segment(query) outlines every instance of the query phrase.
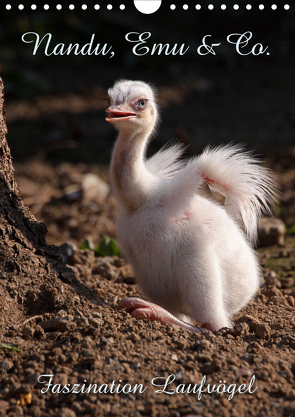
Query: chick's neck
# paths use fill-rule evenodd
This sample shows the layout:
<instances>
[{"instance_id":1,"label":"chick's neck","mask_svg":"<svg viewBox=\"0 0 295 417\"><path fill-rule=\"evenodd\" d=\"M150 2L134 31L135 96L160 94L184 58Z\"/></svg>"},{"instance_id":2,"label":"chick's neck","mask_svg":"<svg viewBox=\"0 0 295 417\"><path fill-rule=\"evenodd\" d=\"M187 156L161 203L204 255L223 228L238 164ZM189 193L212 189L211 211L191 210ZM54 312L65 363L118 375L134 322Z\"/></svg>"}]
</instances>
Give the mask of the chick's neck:
<instances>
[{"instance_id":1,"label":"chick's neck","mask_svg":"<svg viewBox=\"0 0 295 417\"><path fill-rule=\"evenodd\" d=\"M116 143L113 154L111 166L111 179L114 192L121 206L130 214L137 210L140 207L152 196L155 185L156 179L147 169L145 163L145 153L148 141L151 131L150 129L140 129L132 133L122 130Z\"/></svg>"}]
</instances>

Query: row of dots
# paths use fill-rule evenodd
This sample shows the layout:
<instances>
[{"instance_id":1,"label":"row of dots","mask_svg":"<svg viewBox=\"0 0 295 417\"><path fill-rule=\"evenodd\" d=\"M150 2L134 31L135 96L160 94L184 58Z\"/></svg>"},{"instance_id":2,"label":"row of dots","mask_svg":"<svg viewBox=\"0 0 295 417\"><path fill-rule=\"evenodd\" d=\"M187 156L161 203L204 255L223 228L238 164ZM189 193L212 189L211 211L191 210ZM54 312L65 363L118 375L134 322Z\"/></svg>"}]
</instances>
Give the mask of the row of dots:
<instances>
[{"instance_id":1,"label":"row of dots","mask_svg":"<svg viewBox=\"0 0 295 417\"><path fill-rule=\"evenodd\" d=\"M240 6L237 4L235 4L232 6L234 10L239 10ZM279 7L275 4L273 4L270 6L272 10L275 10ZM221 10L226 10L227 7L226 4L223 4L220 6ZM253 6L250 4L246 4L246 8L247 10L251 10ZM258 7L258 9L262 10L265 8L264 4L259 4ZM214 9L214 5L213 4L209 4L208 7L209 10L213 10ZM289 10L290 8L289 4L285 4L284 7L285 10ZM176 8L175 4L171 4L170 9L175 10ZM184 11L188 9L188 5L184 3L183 7ZM196 7L197 11L201 9L201 5L197 3Z\"/></svg>"},{"instance_id":2,"label":"row of dots","mask_svg":"<svg viewBox=\"0 0 295 417\"><path fill-rule=\"evenodd\" d=\"M221 10L227 10L227 5L223 4L220 6ZM18 7L19 11L24 9L24 5L19 3ZM37 5L32 3L31 7L32 11L37 9ZM171 11L176 9L176 5L171 3L170 7ZM236 4L232 6L234 10L239 10L240 6ZM259 4L258 7L260 10L264 10L265 6L263 4ZM71 4L68 6L70 10L75 10L75 5ZM105 7L109 10L112 10L113 6L112 4L109 4ZM215 6L213 4L209 4L208 7L209 10L213 10ZM253 6L251 4L247 4L246 7L247 10L251 10ZM279 7L275 4L272 4L271 7L272 10L275 10ZM85 4L81 5L82 10L87 10L88 6ZM61 10L63 6L59 4L55 6L57 10ZM95 10L99 10L101 6L97 4L93 6ZM46 4L42 7L46 10L49 10L50 5ZM11 10L12 6L10 4L6 4L6 8L7 10ZM188 10L189 6L185 4L181 7L185 10ZM290 8L289 4L285 4L284 7L285 10L289 10ZM118 7L122 10L126 9L125 8L125 5L122 4ZM201 5L198 4L194 7L198 10L202 9L201 8Z\"/></svg>"},{"instance_id":3,"label":"row of dots","mask_svg":"<svg viewBox=\"0 0 295 417\"><path fill-rule=\"evenodd\" d=\"M57 10L60 10L64 7L60 4L59 4L55 6ZM71 4L67 7L71 10L73 10L75 9L75 5ZM87 10L88 6L85 4L84 3L81 7L82 10ZM112 10L113 6L112 4L108 4L106 7L108 10ZM6 4L6 9L11 11L12 7L10 4ZM19 4L18 7L19 10L23 10L24 9L24 5L23 4ZM36 4L32 4L31 7L32 10L36 10L37 9L37 5ZM97 4L93 6L95 10L99 10L100 9L100 5ZM45 10L49 10L50 6L47 4L46 3L43 7ZM122 10L124 10L126 5L122 4L118 7Z\"/></svg>"},{"instance_id":4,"label":"row of dots","mask_svg":"<svg viewBox=\"0 0 295 417\"><path fill-rule=\"evenodd\" d=\"M234 10L239 10L240 8L241 7L237 4L236 4L232 6ZM260 4L259 3L258 7L260 10L264 10L265 6L266 5ZM213 10L215 6L212 4L210 4L207 6L209 10ZM248 4L245 6L247 10L251 10L253 6L250 4ZM226 10L227 8L228 7L224 4L223 4L220 6L221 10ZM271 7L272 10L275 10L279 7L275 4L272 4ZM171 10L175 10L176 9L176 5L175 4L171 4L170 7ZM284 7L285 10L289 10L290 9L290 5L289 4L285 4ZM186 4L185 4L181 7L185 10L188 10L189 6ZM199 10L203 7L199 4L198 4L194 7L198 10ZM203 8L205 8L204 5Z\"/></svg>"}]
</instances>

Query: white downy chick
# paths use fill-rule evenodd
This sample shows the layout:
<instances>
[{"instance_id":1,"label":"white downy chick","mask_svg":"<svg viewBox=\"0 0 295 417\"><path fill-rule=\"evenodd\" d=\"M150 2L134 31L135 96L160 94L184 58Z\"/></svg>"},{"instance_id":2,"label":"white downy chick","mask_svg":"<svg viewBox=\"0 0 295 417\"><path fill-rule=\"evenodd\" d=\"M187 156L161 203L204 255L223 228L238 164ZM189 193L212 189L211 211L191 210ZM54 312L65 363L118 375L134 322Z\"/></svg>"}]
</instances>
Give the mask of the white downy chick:
<instances>
[{"instance_id":1,"label":"white downy chick","mask_svg":"<svg viewBox=\"0 0 295 417\"><path fill-rule=\"evenodd\" d=\"M167 324L175 324L193 332L202 332L204 328L212 330L231 326L231 316L251 300L259 287L260 271L256 255L251 245L256 239L258 218L261 214L270 212L269 205L275 198L275 183L271 172L257 164L257 160L238 146L226 146L206 149L201 155L185 162L178 161L183 151L179 145L163 149L149 159L145 158L146 147L157 122L158 114L153 89L145 82L120 80L109 91L108 122L112 122L120 133L113 152L111 166L111 184L120 209L118 224L118 241L127 259L133 267L137 282L150 301L130 297L120 301L118 308L124 308L134 317L147 318ZM224 206L200 195L200 189L206 182L212 191L221 193L225 198ZM192 325L192 319L202 324L201 328ZM240 227L242 222L245 230Z\"/></svg>"}]
</instances>

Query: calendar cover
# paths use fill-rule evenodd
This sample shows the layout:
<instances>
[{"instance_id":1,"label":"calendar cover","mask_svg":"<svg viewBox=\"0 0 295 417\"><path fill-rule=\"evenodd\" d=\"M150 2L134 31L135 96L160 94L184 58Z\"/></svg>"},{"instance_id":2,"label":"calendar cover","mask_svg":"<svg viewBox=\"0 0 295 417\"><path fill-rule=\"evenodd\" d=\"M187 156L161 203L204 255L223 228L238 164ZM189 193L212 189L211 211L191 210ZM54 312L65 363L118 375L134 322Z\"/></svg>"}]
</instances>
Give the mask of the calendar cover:
<instances>
[{"instance_id":1,"label":"calendar cover","mask_svg":"<svg viewBox=\"0 0 295 417\"><path fill-rule=\"evenodd\" d=\"M295 59L295 7L285 2L136 0L96 1L1 2L0 8L1 121L0 286L1 331L0 342L0 416L134 416L192 417L197 416L295 416L295 325L294 316L295 282Z\"/></svg>"}]
</instances>

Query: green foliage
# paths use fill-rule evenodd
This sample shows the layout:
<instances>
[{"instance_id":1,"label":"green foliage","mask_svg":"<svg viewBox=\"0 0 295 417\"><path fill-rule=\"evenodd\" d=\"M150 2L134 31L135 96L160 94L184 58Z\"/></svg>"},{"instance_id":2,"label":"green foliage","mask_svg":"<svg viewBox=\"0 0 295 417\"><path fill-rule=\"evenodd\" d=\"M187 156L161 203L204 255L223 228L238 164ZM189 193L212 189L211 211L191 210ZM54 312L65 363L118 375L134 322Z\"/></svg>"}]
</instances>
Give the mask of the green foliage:
<instances>
[{"instance_id":1,"label":"green foliage","mask_svg":"<svg viewBox=\"0 0 295 417\"><path fill-rule=\"evenodd\" d=\"M115 240L111 238L107 237L105 237L100 240L99 246L95 246L90 238L85 239L82 244L81 247L82 250L89 249L94 251L96 256L104 256L117 255L117 257L120 253L120 250Z\"/></svg>"},{"instance_id":2,"label":"green foliage","mask_svg":"<svg viewBox=\"0 0 295 417\"><path fill-rule=\"evenodd\" d=\"M89 249L95 251L95 247L92 241L92 239L88 238L86 238L82 243L80 249L82 250Z\"/></svg>"},{"instance_id":3,"label":"green foliage","mask_svg":"<svg viewBox=\"0 0 295 417\"><path fill-rule=\"evenodd\" d=\"M293 225L286 230L286 234L289 235L294 235L295 233L295 222Z\"/></svg>"},{"instance_id":4,"label":"green foliage","mask_svg":"<svg viewBox=\"0 0 295 417\"><path fill-rule=\"evenodd\" d=\"M94 251L100 256L117 255L117 257L120 253L120 250L115 240L108 237L103 237L105 238L102 238L99 245L98 250Z\"/></svg>"},{"instance_id":5,"label":"green foliage","mask_svg":"<svg viewBox=\"0 0 295 417\"><path fill-rule=\"evenodd\" d=\"M13 344L1 343L0 346L1 347L4 349L7 349L13 351L21 352L20 348L19 350L18 348L19 344Z\"/></svg>"}]
</instances>

